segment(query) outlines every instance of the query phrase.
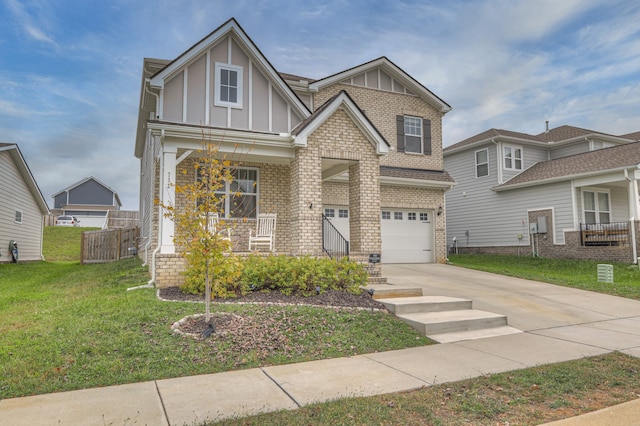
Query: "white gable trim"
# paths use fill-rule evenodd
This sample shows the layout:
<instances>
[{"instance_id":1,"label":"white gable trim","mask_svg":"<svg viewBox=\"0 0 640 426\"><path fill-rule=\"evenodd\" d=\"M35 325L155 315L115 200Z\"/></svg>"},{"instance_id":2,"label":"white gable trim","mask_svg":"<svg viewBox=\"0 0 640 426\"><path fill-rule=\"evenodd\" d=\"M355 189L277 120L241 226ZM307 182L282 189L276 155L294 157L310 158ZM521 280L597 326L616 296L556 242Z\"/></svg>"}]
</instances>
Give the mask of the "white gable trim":
<instances>
[{"instance_id":1,"label":"white gable trim","mask_svg":"<svg viewBox=\"0 0 640 426\"><path fill-rule=\"evenodd\" d=\"M307 142L308 136L314 132L339 109L344 110L358 127L365 135L369 141L376 149L376 153L380 155L388 153L390 149L390 146L377 130L369 121L351 99L345 92L342 92L322 109L318 115L294 137L294 144L297 146L307 146Z\"/></svg>"},{"instance_id":2,"label":"white gable trim","mask_svg":"<svg viewBox=\"0 0 640 426\"><path fill-rule=\"evenodd\" d=\"M299 99L262 54L236 21L232 18L182 54L150 79L150 86L163 89L164 85L172 75L198 58L206 51L208 52L219 40L228 35L234 37L247 52L250 59L250 63L255 62L263 72L269 76L269 80L276 85L279 91L284 94L288 102L295 106L296 111L304 118L308 117L310 113L306 106Z\"/></svg>"},{"instance_id":3,"label":"white gable trim","mask_svg":"<svg viewBox=\"0 0 640 426\"><path fill-rule=\"evenodd\" d=\"M409 87L423 99L443 113L449 112L452 108L409 75L397 66L386 57L382 57L373 61L363 64L309 84L310 91L317 91L323 88L334 84L359 74L365 73L366 79L366 71L377 68L381 68L391 76L406 87Z\"/></svg>"}]
</instances>

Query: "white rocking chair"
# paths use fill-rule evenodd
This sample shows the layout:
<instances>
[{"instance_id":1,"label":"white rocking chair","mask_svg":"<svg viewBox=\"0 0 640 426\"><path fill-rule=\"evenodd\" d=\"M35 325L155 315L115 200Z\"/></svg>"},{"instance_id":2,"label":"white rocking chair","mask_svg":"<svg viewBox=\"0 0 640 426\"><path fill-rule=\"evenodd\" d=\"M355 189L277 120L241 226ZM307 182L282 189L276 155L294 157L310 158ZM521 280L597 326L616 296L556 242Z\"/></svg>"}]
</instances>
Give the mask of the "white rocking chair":
<instances>
[{"instance_id":1,"label":"white rocking chair","mask_svg":"<svg viewBox=\"0 0 640 426\"><path fill-rule=\"evenodd\" d=\"M268 247L269 251L275 251L275 240L276 220L277 214L273 213L274 214L259 214L257 219L256 230L257 231L249 230L249 251L257 250L261 246Z\"/></svg>"},{"instance_id":2,"label":"white rocking chair","mask_svg":"<svg viewBox=\"0 0 640 426\"><path fill-rule=\"evenodd\" d=\"M220 226L219 216L218 213L209 213L209 220L208 227L209 233L214 234L219 234L221 239L231 242L231 228L225 228L221 229Z\"/></svg>"}]
</instances>

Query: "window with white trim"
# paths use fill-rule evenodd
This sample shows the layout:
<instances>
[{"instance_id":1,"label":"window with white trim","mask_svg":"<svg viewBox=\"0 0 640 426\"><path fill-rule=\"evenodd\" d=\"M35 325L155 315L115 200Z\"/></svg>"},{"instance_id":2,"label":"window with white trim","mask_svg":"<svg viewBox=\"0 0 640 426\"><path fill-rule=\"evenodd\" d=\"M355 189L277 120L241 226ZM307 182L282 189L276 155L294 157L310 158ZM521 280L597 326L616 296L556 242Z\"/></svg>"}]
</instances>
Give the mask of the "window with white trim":
<instances>
[{"instance_id":1,"label":"window with white trim","mask_svg":"<svg viewBox=\"0 0 640 426\"><path fill-rule=\"evenodd\" d=\"M242 108L243 89L242 85L243 79L243 67L215 62L215 105L236 108Z\"/></svg>"},{"instance_id":2,"label":"window with white trim","mask_svg":"<svg viewBox=\"0 0 640 426\"><path fill-rule=\"evenodd\" d=\"M420 215L420 221L427 222L428 220L428 213L424 212L426 213L421 212Z\"/></svg>"},{"instance_id":3,"label":"window with white trim","mask_svg":"<svg viewBox=\"0 0 640 426\"><path fill-rule=\"evenodd\" d=\"M422 119L417 117L405 116L404 119L405 150L405 152L422 154Z\"/></svg>"},{"instance_id":4,"label":"window with white trim","mask_svg":"<svg viewBox=\"0 0 640 426\"><path fill-rule=\"evenodd\" d=\"M394 212L394 220L403 220L403 212Z\"/></svg>"},{"instance_id":5,"label":"window with white trim","mask_svg":"<svg viewBox=\"0 0 640 426\"><path fill-rule=\"evenodd\" d=\"M332 208L329 208L325 209L325 217L330 218L334 218L335 216L335 210Z\"/></svg>"},{"instance_id":6,"label":"window with white trim","mask_svg":"<svg viewBox=\"0 0 640 426\"><path fill-rule=\"evenodd\" d=\"M408 219L409 221L413 221L417 220L417 216L415 212L408 212Z\"/></svg>"},{"instance_id":7,"label":"window with white trim","mask_svg":"<svg viewBox=\"0 0 640 426\"><path fill-rule=\"evenodd\" d=\"M522 157L522 148L518 147L510 146L504 146L503 149L504 165L504 169L509 170L522 170L522 166L523 162Z\"/></svg>"},{"instance_id":8,"label":"window with white trim","mask_svg":"<svg viewBox=\"0 0 640 426\"><path fill-rule=\"evenodd\" d=\"M19 224L22 224L23 216L23 212L19 210L15 210L15 222Z\"/></svg>"},{"instance_id":9,"label":"window with white trim","mask_svg":"<svg viewBox=\"0 0 640 426\"><path fill-rule=\"evenodd\" d=\"M382 219L385 220L389 220L391 219L391 215L390 211L382 211Z\"/></svg>"},{"instance_id":10,"label":"window with white trim","mask_svg":"<svg viewBox=\"0 0 640 426\"><path fill-rule=\"evenodd\" d=\"M339 209L338 212L338 217L341 218L348 218L348 210L344 209Z\"/></svg>"},{"instance_id":11,"label":"window with white trim","mask_svg":"<svg viewBox=\"0 0 640 426\"><path fill-rule=\"evenodd\" d=\"M216 196L220 202L218 206L218 212L221 218L254 218L257 216L258 194L258 169L252 168L236 168L231 171L232 181L225 181L221 188L215 191Z\"/></svg>"},{"instance_id":12,"label":"window with white trim","mask_svg":"<svg viewBox=\"0 0 640 426\"><path fill-rule=\"evenodd\" d=\"M611 216L610 207L610 197L608 191L586 190L582 190L583 200L583 210L585 223L592 224L605 224L610 223Z\"/></svg>"},{"instance_id":13,"label":"window with white trim","mask_svg":"<svg viewBox=\"0 0 640 426\"><path fill-rule=\"evenodd\" d=\"M489 175L489 165L488 160L489 156L488 152L488 148L481 150L475 152L476 178L487 176Z\"/></svg>"}]
</instances>

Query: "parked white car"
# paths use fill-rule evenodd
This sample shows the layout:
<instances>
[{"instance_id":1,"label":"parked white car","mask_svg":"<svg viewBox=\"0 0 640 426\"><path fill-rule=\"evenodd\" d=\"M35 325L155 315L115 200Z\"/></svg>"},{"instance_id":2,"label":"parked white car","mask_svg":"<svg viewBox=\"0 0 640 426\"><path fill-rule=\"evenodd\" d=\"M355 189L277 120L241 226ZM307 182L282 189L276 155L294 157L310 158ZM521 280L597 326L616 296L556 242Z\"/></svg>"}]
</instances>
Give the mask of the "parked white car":
<instances>
[{"instance_id":1,"label":"parked white car","mask_svg":"<svg viewBox=\"0 0 640 426\"><path fill-rule=\"evenodd\" d=\"M74 227L78 226L79 220L74 216L58 216L56 220L56 226L67 226Z\"/></svg>"}]
</instances>

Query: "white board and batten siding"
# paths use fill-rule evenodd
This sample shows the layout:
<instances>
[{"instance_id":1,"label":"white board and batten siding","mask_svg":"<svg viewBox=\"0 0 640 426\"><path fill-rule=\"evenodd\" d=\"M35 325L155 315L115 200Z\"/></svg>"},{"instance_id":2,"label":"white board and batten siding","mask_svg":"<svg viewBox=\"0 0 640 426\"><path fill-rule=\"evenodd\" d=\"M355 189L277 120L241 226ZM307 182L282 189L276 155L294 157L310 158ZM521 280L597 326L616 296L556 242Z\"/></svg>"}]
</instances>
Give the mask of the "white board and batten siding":
<instances>
[{"instance_id":1,"label":"white board and batten siding","mask_svg":"<svg viewBox=\"0 0 640 426\"><path fill-rule=\"evenodd\" d=\"M268 76L263 73L260 66L254 62L233 38L224 37L183 67L166 78L162 98L161 120L200 125L210 125L214 126L273 133L288 132L303 120L290 106ZM216 105L216 64L221 64L238 67L242 72L242 92L239 107L233 107Z\"/></svg>"},{"instance_id":2,"label":"white board and batten siding","mask_svg":"<svg viewBox=\"0 0 640 426\"><path fill-rule=\"evenodd\" d=\"M19 261L34 261L41 260L43 223L43 214L30 189L25 182L24 178L14 160L7 151L0 151L0 262L7 262L11 260L9 249L10 240L18 241ZM21 223L16 223L16 211L21 212L22 219Z\"/></svg>"}]
</instances>

